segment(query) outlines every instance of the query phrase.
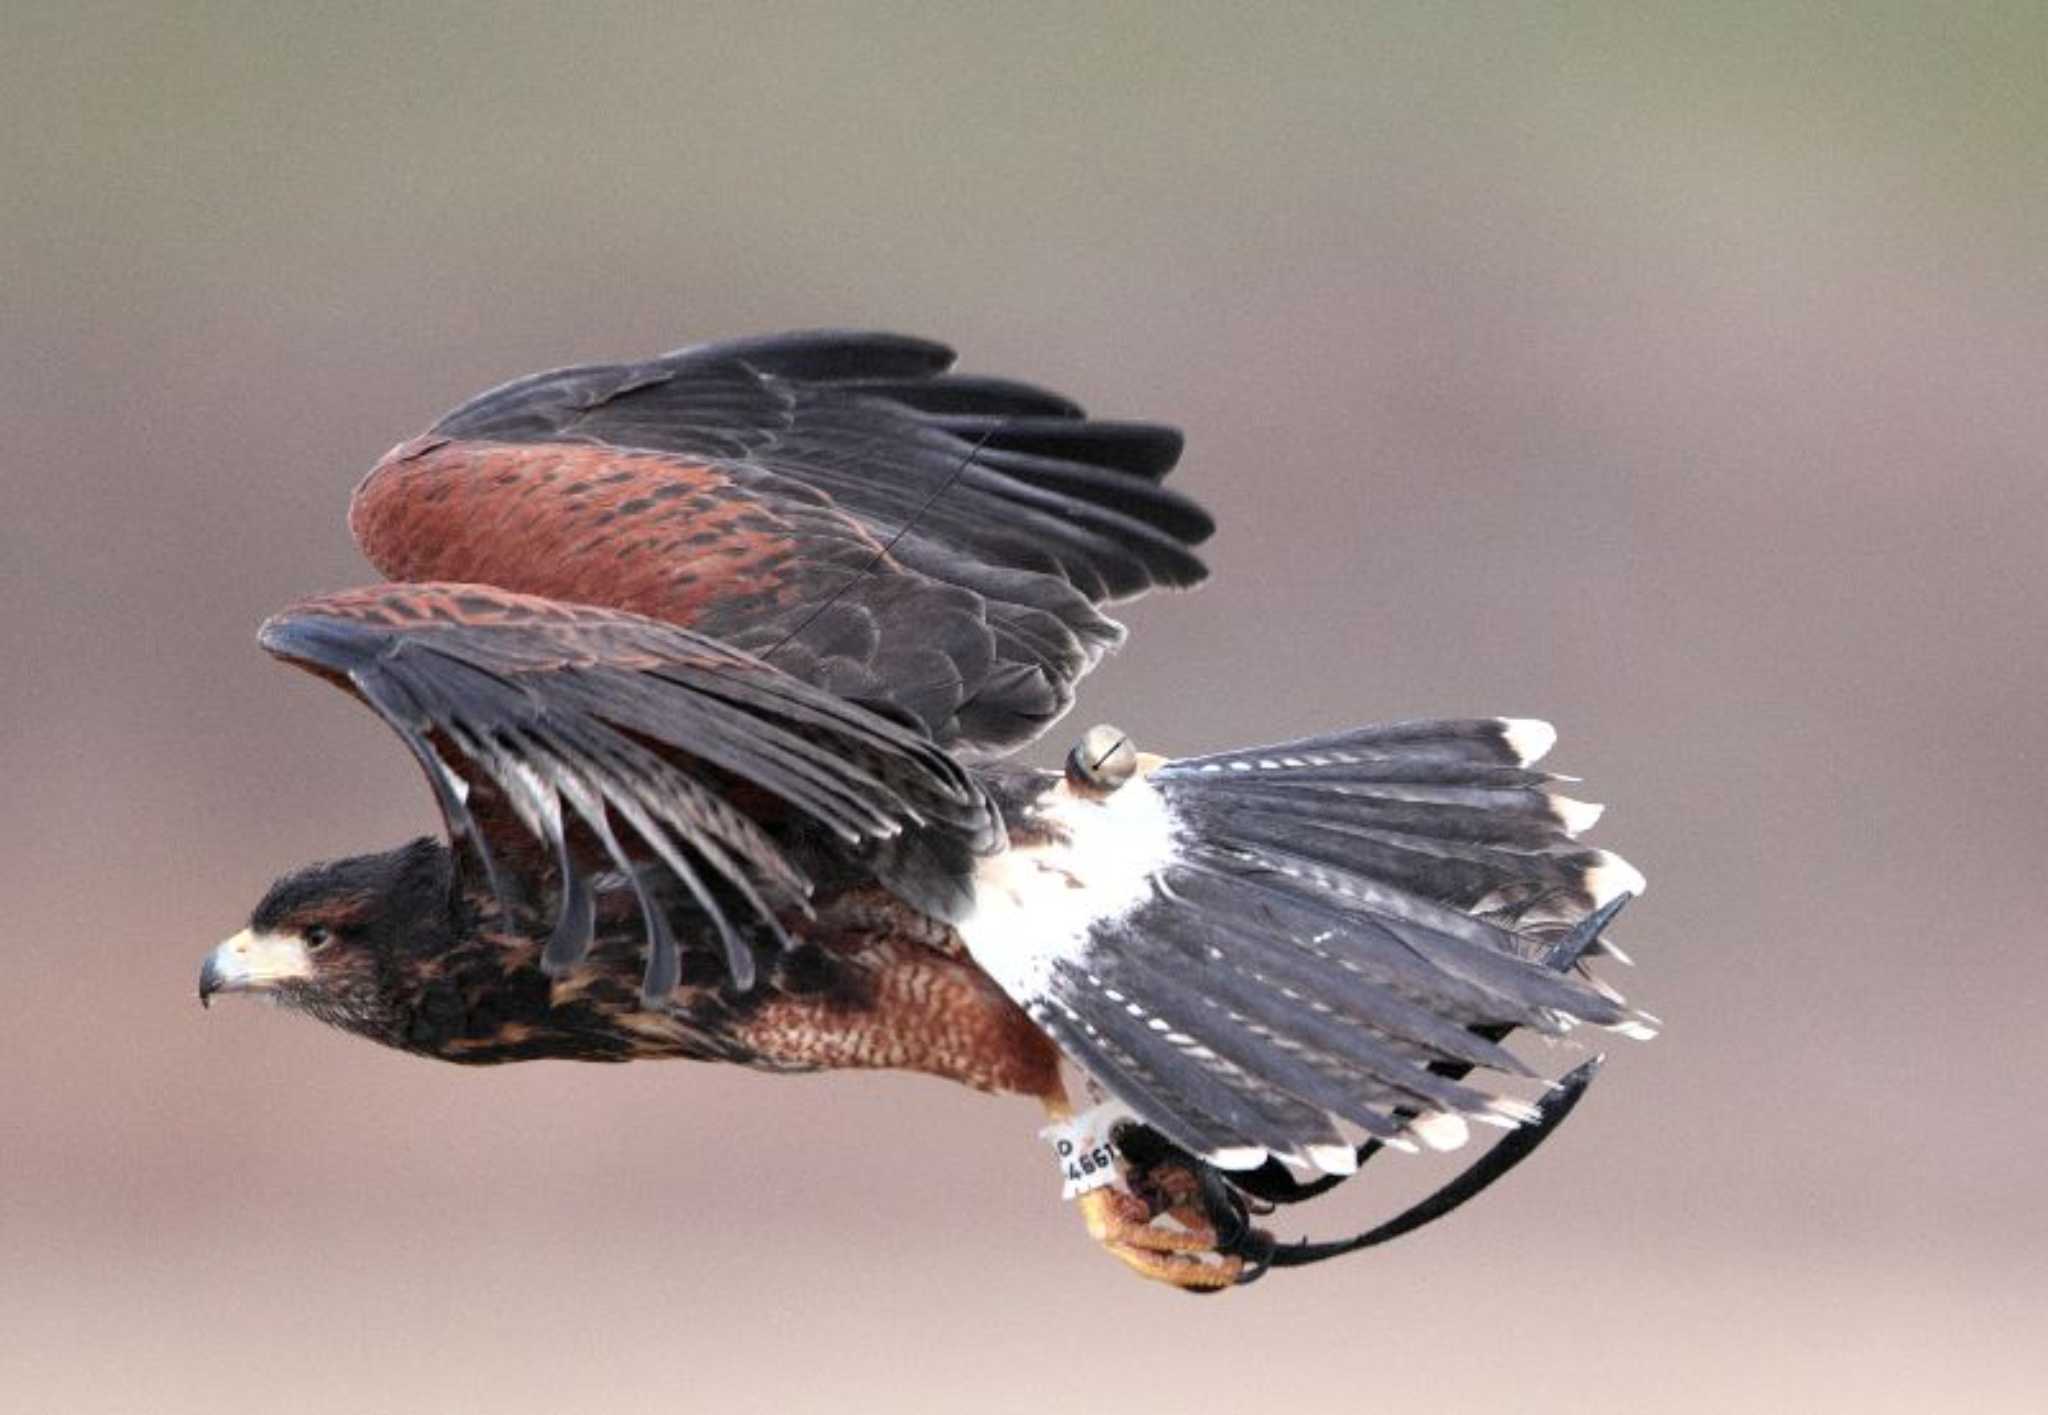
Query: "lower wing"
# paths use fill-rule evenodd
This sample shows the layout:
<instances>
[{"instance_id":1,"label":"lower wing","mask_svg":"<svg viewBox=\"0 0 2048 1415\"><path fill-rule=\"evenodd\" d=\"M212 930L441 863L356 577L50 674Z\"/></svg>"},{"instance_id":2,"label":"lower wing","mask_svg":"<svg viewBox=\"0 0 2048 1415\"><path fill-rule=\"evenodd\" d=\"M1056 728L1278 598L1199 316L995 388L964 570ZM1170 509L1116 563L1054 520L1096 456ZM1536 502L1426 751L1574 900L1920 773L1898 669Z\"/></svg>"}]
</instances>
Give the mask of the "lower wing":
<instances>
[{"instance_id":1,"label":"lower wing","mask_svg":"<svg viewBox=\"0 0 2048 1415\"><path fill-rule=\"evenodd\" d=\"M429 776L454 843L465 843L502 909L509 887L555 901L555 921L543 961L559 969L580 960L592 936L592 868L620 869L639 894L649 945L642 993L652 1002L669 995L679 979L679 950L647 885L648 869L665 871L693 896L721 940L734 987L753 987L756 946L788 946L780 919L807 911L811 884L781 843L794 831L821 838L914 906L944 919L963 910L973 854L995 848L1001 823L978 784L924 734L877 715L696 633L639 616L466 584L388 584L303 601L265 623L258 638L270 652L350 689L396 730Z\"/></svg>"}]
</instances>

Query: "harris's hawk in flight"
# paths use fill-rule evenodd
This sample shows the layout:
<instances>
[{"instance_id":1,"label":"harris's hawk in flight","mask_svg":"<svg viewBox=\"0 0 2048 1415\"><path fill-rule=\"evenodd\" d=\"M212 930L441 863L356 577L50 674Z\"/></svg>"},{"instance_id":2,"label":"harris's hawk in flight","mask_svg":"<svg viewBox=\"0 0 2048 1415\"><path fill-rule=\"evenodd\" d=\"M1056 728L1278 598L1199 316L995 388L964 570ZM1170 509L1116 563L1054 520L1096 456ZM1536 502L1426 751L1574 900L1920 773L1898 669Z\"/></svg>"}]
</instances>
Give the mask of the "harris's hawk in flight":
<instances>
[{"instance_id":1,"label":"harris's hawk in flight","mask_svg":"<svg viewBox=\"0 0 2048 1415\"><path fill-rule=\"evenodd\" d=\"M823 331L691 347L640 363L577 366L521 379L475 397L382 459L355 491L349 525L386 583L303 600L261 626L265 649L354 693L397 733L425 771L450 836L289 873L203 965L199 993L256 992L387 1046L460 1063L686 1057L769 1068L904 1067L1043 1102L1066 1180L1093 1236L1141 1273L1198 1290L1378 1240L1456 1204L1525 1154L1576 1099L1589 1067L1524 1102L1497 1083L1534 1074L1502 1041L1515 1028L1556 1035L1581 1023L1641 1035L1650 1025L1586 968L1641 875L1575 837L1598 814L1534 767L1555 736L1541 721L1493 718L1395 723L1186 760L1143 755L1114 729L1091 729L1056 773L1004 761L1066 713L1078 681L1122 637L1105 604L1200 581L1209 517L1163 481L1182 451L1170 427L1089 419L1070 399L1021 382L955 373L948 347L898 335ZM1474 1168L1393 1224L1337 1245L1277 1246L1247 1215L1327 1188L1380 1148L1455 1148L1476 1119L1509 1132Z\"/></svg>"}]
</instances>

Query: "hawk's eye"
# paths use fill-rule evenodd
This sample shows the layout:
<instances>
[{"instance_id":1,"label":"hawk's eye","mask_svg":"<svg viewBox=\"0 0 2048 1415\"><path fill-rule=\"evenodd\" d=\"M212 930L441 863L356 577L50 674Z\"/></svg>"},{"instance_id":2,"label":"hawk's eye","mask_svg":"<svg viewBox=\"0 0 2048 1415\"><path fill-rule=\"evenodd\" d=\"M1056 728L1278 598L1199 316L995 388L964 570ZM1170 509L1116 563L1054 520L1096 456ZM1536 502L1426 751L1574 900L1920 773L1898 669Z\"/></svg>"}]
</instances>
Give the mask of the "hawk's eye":
<instances>
[{"instance_id":1,"label":"hawk's eye","mask_svg":"<svg viewBox=\"0 0 2048 1415\"><path fill-rule=\"evenodd\" d=\"M317 951L330 941L332 936L329 927L322 925L311 925L303 931L301 937L308 951Z\"/></svg>"}]
</instances>

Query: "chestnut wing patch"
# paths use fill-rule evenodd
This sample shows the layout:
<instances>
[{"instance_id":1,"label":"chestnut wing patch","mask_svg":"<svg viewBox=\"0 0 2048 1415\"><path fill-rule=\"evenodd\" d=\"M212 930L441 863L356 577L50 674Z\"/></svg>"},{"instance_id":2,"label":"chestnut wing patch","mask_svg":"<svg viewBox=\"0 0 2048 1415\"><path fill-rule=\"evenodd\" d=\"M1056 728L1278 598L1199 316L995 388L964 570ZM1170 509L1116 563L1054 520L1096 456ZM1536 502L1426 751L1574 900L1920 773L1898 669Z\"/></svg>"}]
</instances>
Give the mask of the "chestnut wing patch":
<instances>
[{"instance_id":1,"label":"chestnut wing patch","mask_svg":"<svg viewBox=\"0 0 2048 1415\"><path fill-rule=\"evenodd\" d=\"M874 714L700 634L639 616L465 584L384 585L306 600L265 623L258 638L271 653L348 687L398 732L428 774L454 842L466 843L501 902L508 882L501 864L542 851L554 874L556 921L542 958L553 969L573 965L590 946L594 910L585 854L623 872L639 897L648 940L643 992L651 1001L669 996L679 982L680 956L649 874L672 878L711 922L737 990L754 986L757 943L789 945L782 918L808 913L811 882L776 840L793 826L824 835L846 859L865 863L898 896L942 919L965 909L971 856L995 846L1000 822L978 785L923 733Z\"/></svg>"},{"instance_id":2,"label":"chestnut wing patch","mask_svg":"<svg viewBox=\"0 0 2048 1415\"><path fill-rule=\"evenodd\" d=\"M949 373L954 355L942 345L892 335L824 332L704 345L636 363L579 366L523 378L474 398L383 462L362 487L352 518L369 558L394 578L471 579L668 618L770 658L788 673L912 718L950 746L1001 752L1034 738L1070 705L1074 685L1122 635L1101 606L1158 587L1191 587L1207 573L1192 551L1214 528L1199 506L1159 483L1180 456L1180 434L1160 425L1089 420L1070 399L1022 383Z\"/></svg>"}]
</instances>

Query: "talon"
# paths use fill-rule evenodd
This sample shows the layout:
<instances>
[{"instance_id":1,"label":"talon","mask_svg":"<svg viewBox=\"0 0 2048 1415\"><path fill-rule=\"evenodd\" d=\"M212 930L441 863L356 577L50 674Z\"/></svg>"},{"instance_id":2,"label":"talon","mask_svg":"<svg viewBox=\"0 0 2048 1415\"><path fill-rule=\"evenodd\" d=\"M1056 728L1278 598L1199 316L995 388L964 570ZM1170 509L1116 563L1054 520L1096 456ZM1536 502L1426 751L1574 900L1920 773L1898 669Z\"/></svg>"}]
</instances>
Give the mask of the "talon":
<instances>
[{"instance_id":1,"label":"talon","mask_svg":"<svg viewBox=\"0 0 2048 1415\"><path fill-rule=\"evenodd\" d=\"M1115 1257L1148 1278L1195 1292L1216 1291L1260 1276L1273 1240L1249 1225L1242 1207L1234 1202L1227 1185L1197 1161L1191 1166L1170 1161L1131 1173L1129 1190L1110 1186L1081 1197L1088 1232Z\"/></svg>"},{"instance_id":2,"label":"talon","mask_svg":"<svg viewBox=\"0 0 2048 1415\"><path fill-rule=\"evenodd\" d=\"M1251 1210L1243 1196L1225 1181L1212 1165L1202 1164L1192 1177L1198 1182L1201 1203L1217 1236L1220 1251L1269 1254L1274 1243L1272 1236L1250 1222Z\"/></svg>"},{"instance_id":3,"label":"talon","mask_svg":"<svg viewBox=\"0 0 2048 1415\"><path fill-rule=\"evenodd\" d=\"M1261 1276L1272 1239L1251 1226L1242 1202L1213 1168L1170 1143L1146 1126L1124 1123L1112 1130L1110 1140L1120 1159L1119 1179L1075 1196L1088 1234L1113 1256L1144 1277L1193 1292L1212 1292ZM1071 1114L1063 1096L1048 1098L1048 1111L1058 1121Z\"/></svg>"},{"instance_id":4,"label":"talon","mask_svg":"<svg viewBox=\"0 0 2048 1415\"><path fill-rule=\"evenodd\" d=\"M1205 1196L1202 1185L1193 1172L1185 1166L1169 1163L1142 1170L1133 1169L1129 1178L1134 1192L1149 1203L1154 1217L1176 1208L1191 1208L1202 1204Z\"/></svg>"},{"instance_id":5,"label":"talon","mask_svg":"<svg viewBox=\"0 0 2048 1415\"><path fill-rule=\"evenodd\" d=\"M1213 1290L1237 1284L1244 1267L1244 1259L1218 1252L1214 1232L1198 1209L1174 1208L1156 1216L1147 1200L1119 1188L1107 1187L1082 1195L1078 1201L1088 1233L1112 1255L1145 1277L1187 1290ZM1162 1217L1181 1227L1160 1226Z\"/></svg>"}]
</instances>

